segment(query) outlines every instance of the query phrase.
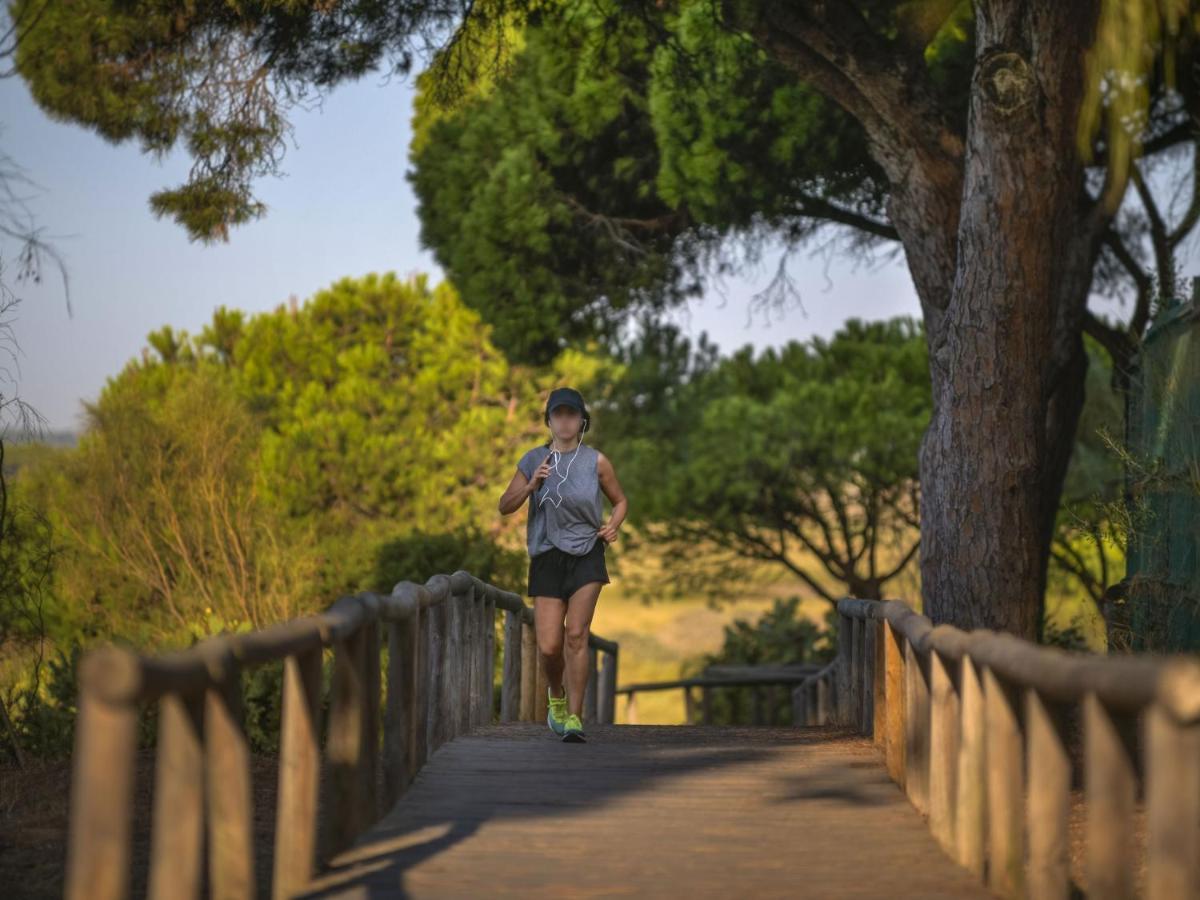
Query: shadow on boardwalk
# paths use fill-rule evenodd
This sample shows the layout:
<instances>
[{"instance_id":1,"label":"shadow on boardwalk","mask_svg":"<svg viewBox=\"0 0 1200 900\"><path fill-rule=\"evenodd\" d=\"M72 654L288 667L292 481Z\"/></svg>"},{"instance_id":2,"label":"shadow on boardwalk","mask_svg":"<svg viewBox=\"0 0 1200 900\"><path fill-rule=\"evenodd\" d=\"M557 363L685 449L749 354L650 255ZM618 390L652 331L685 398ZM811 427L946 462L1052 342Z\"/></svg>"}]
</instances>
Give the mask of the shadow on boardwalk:
<instances>
[{"instance_id":1,"label":"shadow on boardwalk","mask_svg":"<svg viewBox=\"0 0 1200 900\"><path fill-rule=\"evenodd\" d=\"M991 896L937 848L922 818L887 775L871 742L838 728L755 728L688 726L589 726L587 744L563 744L542 725L521 724L487 726L447 743L432 756L397 806L350 849L338 857L302 897L496 897L519 896L890 897L901 891L909 896L958 898Z\"/></svg>"}]
</instances>

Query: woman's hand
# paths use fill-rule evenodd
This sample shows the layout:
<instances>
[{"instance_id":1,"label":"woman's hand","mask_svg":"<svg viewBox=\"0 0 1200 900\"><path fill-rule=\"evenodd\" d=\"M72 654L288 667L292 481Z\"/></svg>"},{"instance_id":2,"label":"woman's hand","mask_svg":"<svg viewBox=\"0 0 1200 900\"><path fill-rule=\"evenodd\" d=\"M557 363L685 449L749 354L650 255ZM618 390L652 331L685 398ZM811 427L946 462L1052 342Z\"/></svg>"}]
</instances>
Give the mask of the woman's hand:
<instances>
[{"instance_id":1,"label":"woman's hand","mask_svg":"<svg viewBox=\"0 0 1200 900\"><path fill-rule=\"evenodd\" d=\"M549 461L549 456L536 469L530 482L531 488L531 493L536 491L544 480L551 473L551 467Z\"/></svg>"},{"instance_id":2,"label":"woman's hand","mask_svg":"<svg viewBox=\"0 0 1200 900\"><path fill-rule=\"evenodd\" d=\"M613 543L617 538L619 527L609 522L597 531L597 535L603 539L607 543Z\"/></svg>"}]
</instances>

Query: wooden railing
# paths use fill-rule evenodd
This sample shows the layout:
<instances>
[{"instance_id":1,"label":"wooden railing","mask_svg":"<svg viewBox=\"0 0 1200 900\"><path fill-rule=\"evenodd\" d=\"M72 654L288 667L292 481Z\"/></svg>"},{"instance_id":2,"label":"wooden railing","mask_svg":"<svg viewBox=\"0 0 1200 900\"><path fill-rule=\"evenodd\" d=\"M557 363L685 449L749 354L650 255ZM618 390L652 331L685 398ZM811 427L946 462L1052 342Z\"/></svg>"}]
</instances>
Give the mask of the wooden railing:
<instances>
[{"instance_id":1,"label":"wooden railing","mask_svg":"<svg viewBox=\"0 0 1200 900\"><path fill-rule=\"evenodd\" d=\"M402 581L388 597L366 593L341 598L323 613L245 634L214 637L179 652L147 657L110 646L92 651L81 662L65 894L72 900L120 898L129 891L138 704L157 702L159 711L147 894L154 898L198 896L207 830L209 891L222 898L250 898L256 893L249 746L239 717L241 670L272 661L284 660L272 895L284 898L310 880L319 861L345 848L395 803L429 756L449 739L492 720L496 610L505 611L500 721L541 721L546 715L546 687L537 658L532 611L520 598L462 571L432 577L423 585ZM592 635L584 719L613 722L618 646ZM321 760L322 654L327 646L334 650L325 757ZM322 765L326 766L324 797L318 798ZM387 672L380 659L386 630ZM597 652L606 654L602 670L597 667Z\"/></svg>"},{"instance_id":2,"label":"wooden railing","mask_svg":"<svg viewBox=\"0 0 1200 900\"><path fill-rule=\"evenodd\" d=\"M807 664L767 664L763 665L711 665L697 676L672 680L627 684L615 692L626 695L625 720L628 724L637 724L636 697L637 693L676 689L683 691L686 723L691 723L697 716L702 724L713 724L712 702L713 692L719 689L751 689L752 711L751 722L755 725L773 724L769 711L775 710L778 690L801 683L815 673L821 666ZM695 695L697 689L701 695L698 704Z\"/></svg>"},{"instance_id":3,"label":"wooden railing","mask_svg":"<svg viewBox=\"0 0 1200 900\"><path fill-rule=\"evenodd\" d=\"M1139 795L1145 811L1145 895L1152 900L1200 896L1200 660L1186 656L1095 656L1031 644L1011 635L984 630L967 633L947 625L935 625L900 602L847 599L839 601L839 653L835 662L794 690L798 722L849 725L870 736L884 754L888 772L928 821L931 831L946 851L997 893L1009 897L1065 898L1072 895L1068 830L1073 774L1082 782L1086 814L1085 879L1089 898L1134 897ZM1074 714L1082 717L1082 752L1078 755L1069 724Z\"/></svg>"}]
</instances>

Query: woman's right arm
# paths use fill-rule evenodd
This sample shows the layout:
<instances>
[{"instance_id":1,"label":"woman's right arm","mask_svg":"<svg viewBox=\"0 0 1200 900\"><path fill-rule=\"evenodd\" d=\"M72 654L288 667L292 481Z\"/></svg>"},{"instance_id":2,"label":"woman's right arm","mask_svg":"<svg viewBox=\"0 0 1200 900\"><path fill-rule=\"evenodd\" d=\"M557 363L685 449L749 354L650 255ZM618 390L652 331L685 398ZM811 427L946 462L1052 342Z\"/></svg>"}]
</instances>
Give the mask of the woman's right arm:
<instances>
[{"instance_id":1,"label":"woman's right arm","mask_svg":"<svg viewBox=\"0 0 1200 900\"><path fill-rule=\"evenodd\" d=\"M549 462L544 460L535 471L532 479L527 479L524 473L519 469L515 473L510 483L501 497L498 506L501 515L509 515L522 507L529 496L535 492L549 472Z\"/></svg>"}]
</instances>

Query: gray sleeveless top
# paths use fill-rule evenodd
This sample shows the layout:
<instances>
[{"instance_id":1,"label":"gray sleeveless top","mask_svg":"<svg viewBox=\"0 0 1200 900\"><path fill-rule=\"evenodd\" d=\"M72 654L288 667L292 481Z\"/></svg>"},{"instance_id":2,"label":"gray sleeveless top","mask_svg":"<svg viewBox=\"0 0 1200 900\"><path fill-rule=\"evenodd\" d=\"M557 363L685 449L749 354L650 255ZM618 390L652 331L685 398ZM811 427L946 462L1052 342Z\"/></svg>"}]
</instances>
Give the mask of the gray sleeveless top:
<instances>
[{"instance_id":1,"label":"gray sleeveless top","mask_svg":"<svg viewBox=\"0 0 1200 900\"><path fill-rule=\"evenodd\" d=\"M598 451L589 445L581 444L576 449L561 455L542 444L527 451L516 465L530 481L543 460L550 456L551 470L536 492L530 495L527 525L527 548L531 557L555 547L579 557L589 552L600 538L595 533L603 524L603 495L597 471Z\"/></svg>"}]
</instances>

